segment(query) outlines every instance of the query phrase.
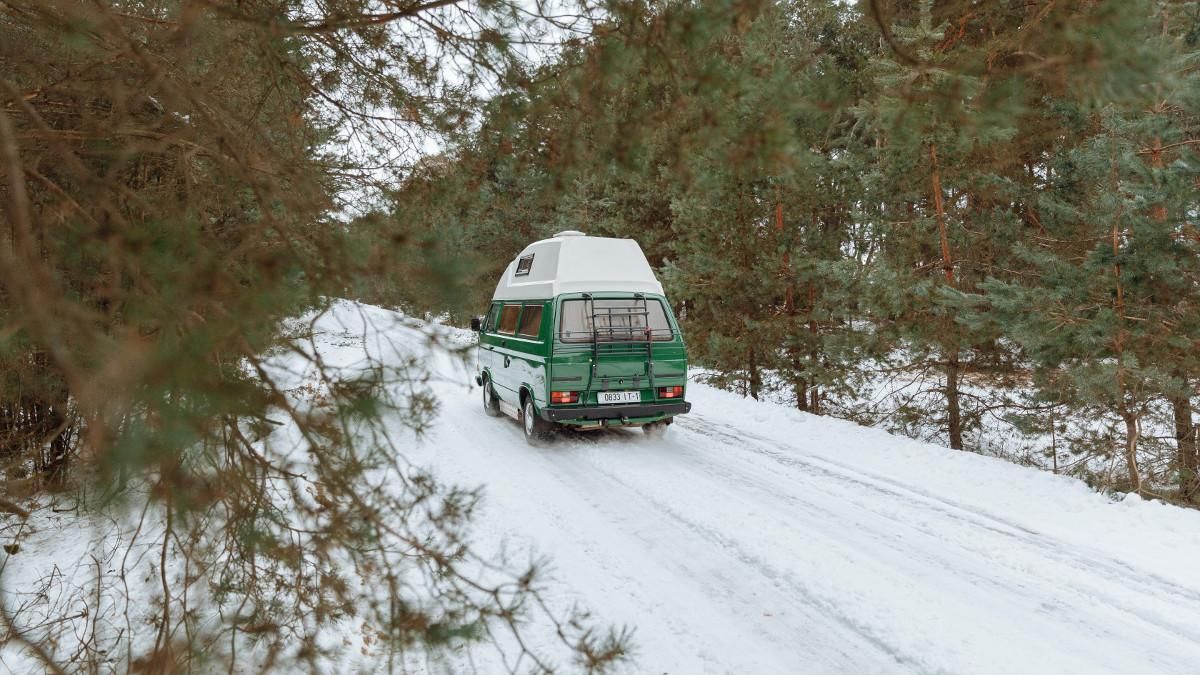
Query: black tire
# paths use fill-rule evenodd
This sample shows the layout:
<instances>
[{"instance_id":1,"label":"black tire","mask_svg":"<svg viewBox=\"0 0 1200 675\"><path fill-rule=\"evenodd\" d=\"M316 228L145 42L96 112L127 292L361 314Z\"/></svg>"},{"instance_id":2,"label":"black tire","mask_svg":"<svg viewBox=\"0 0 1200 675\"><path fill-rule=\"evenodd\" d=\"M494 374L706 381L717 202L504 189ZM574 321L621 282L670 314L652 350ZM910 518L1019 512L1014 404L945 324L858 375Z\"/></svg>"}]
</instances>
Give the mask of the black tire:
<instances>
[{"instance_id":1,"label":"black tire","mask_svg":"<svg viewBox=\"0 0 1200 675\"><path fill-rule=\"evenodd\" d=\"M646 436L653 439L659 439L664 437L669 426L668 422L662 421L658 422L654 422L642 425L642 429Z\"/></svg>"},{"instance_id":2,"label":"black tire","mask_svg":"<svg viewBox=\"0 0 1200 675\"><path fill-rule=\"evenodd\" d=\"M550 439L554 429L552 423L542 420L535 412L532 395L524 398L521 417L522 428L527 442L533 445L539 445Z\"/></svg>"},{"instance_id":3,"label":"black tire","mask_svg":"<svg viewBox=\"0 0 1200 675\"><path fill-rule=\"evenodd\" d=\"M498 398L497 398L493 389L489 378L484 375L482 385L482 394L483 408L486 415L493 417L497 417L501 415Z\"/></svg>"}]
</instances>

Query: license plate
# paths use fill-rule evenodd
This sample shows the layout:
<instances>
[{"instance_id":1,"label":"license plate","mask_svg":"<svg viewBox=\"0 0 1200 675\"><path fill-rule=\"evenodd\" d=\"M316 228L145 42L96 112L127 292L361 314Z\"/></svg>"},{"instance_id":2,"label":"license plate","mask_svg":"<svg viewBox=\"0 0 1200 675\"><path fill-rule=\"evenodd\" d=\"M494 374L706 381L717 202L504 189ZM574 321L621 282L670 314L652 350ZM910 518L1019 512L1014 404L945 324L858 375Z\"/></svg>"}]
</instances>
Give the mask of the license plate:
<instances>
[{"instance_id":1,"label":"license plate","mask_svg":"<svg viewBox=\"0 0 1200 675\"><path fill-rule=\"evenodd\" d=\"M640 391L621 391L617 392L598 392L598 402L601 404L610 404L633 403L640 402Z\"/></svg>"}]
</instances>

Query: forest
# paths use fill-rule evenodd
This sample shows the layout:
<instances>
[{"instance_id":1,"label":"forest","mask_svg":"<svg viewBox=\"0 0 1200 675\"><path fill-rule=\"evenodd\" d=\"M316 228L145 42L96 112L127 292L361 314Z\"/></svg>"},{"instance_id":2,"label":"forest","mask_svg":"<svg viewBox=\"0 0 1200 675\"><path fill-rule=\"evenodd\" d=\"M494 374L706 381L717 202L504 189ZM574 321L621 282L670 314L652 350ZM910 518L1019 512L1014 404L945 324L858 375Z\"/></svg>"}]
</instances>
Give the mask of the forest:
<instances>
[{"instance_id":1,"label":"forest","mask_svg":"<svg viewBox=\"0 0 1200 675\"><path fill-rule=\"evenodd\" d=\"M722 10L681 6L625 21L617 31L565 52L489 102L480 123L406 179L384 223L412 223L414 236L443 260L468 261L480 280L493 279L523 243L565 228L638 239L662 273L694 351L713 381L753 397L774 396L808 412L838 416L1080 477L1093 484L1192 502L1200 497L1195 411L1200 305L1198 120L1200 15L1195 3L866 2L854 10L839 2L795 2ZM436 313L448 307L441 277L416 287L402 278L379 290L380 297ZM481 280L466 307L483 308L491 286ZM409 218L412 211L435 214L424 222Z\"/></svg>"},{"instance_id":2,"label":"forest","mask_svg":"<svg viewBox=\"0 0 1200 675\"><path fill-rule=\"evenodd\" d=\"M502 565L475 554L465 533L481 495L400 462L381 418L422 433L440 410L419 362L344 378L294 341L314 331L300 319L342 297L461 327L485 310L497 277L524 245L564 229L638 240L668 292L700 381L732 392L1078 478L1103 494L1130 493L1182 506L1200 506L1200 72L1200 3L1193 0L576 0L0 0L0 537L14 566L32 513L52 502L77 514L116 513L137 527L127 547L159 560L148 637L124 642L121 669L160 672L233 667L253 648L257 670L327 669L319 626L349 616L369 616L400 659L443 652L460 640L493 639L496 628L521 636L520 608L540 609L542 564ZM53 639L53 617L32 624L5 600L0 634L57 673L107 668L99 641ZM603 673L626 658L629 634L583 613L555 616L555 635L580 670ZM317 402L299 406L271 359L290 352L319 372ZM518 669L556 670L517 637ZM185 583L168 582L168 559L186 560ZM96 563L93 593L120 582ZM307 451L271 446L284 427ZM386 386L409 392L399 403L380 397ZM223 607L217 620L196 607Z\"/></svg>"}]
</instances>

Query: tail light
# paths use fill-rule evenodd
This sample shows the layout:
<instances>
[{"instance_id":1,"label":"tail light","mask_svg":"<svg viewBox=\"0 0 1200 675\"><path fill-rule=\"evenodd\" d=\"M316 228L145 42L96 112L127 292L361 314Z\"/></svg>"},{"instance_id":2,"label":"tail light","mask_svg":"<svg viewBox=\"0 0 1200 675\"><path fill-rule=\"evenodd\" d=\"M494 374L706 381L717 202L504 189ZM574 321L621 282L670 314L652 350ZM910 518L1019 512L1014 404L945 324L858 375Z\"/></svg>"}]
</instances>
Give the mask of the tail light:
<instances>
[{"instance_id":1,"label":"tail light","mask_svg":"<svg viewBox=\"0 0 1200 675\"><path fill-rule=\"evenodd\" d=\"M669 386L667 387L660 387L658 390L659 398L681 398L683 395L684 386Z\"/></svg>"},{"instance_id":2,"label":"tail light","mask_svg":"<svg viewBox=\"0 0 1200 675\"><path fill-rule=\"evenodd\" d=\"M550 399L552 404L566 404L579 402L579 393L571 391L552 391Z\"/></svg>"}]
</instances>

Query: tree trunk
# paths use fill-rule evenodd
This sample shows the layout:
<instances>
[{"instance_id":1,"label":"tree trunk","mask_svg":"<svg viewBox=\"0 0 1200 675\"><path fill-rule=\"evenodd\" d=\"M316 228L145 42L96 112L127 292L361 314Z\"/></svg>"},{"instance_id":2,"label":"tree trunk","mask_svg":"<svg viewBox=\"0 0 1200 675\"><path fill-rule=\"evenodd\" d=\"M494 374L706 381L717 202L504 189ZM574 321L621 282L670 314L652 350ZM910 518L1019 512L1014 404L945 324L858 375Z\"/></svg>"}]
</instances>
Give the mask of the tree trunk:
<instances>
[{"instance_id":1,"label":"tree trunk","mask_svg":"<svg viewBox=\"0 0 1200 675\"><path fill-rule=\"evenodd\" d=\"M784 249L781 265L781 273L785 286L785 296L784 307L785 313L789 316L794 315L794 294L791 277L790 260L790 250ZM784 231L784 215L781 191L777 185L776 192L777 196L776 207L776 220L775 224L777 241L782 242Z\"/></svg>"},{"instance_id":2,"label":"tree trunk","mask_svg":"<svg viewBox=\"0 0 1200 675\"><path fill-rule=\"evenodd\" d=\"M1137 462L1137 446L1139 434L1138 416L1124 411L1122 416L1126 429L1125 458L1130 479L1130 490L1141 495L1142 489L1142 483Z\"/></svg>"},{"instance_id":3,"label":"tree trunk","mask_svg":"<svg viewBox=\"0 0 1200 675\"><path fill-rule=\"evenodd\" d=\"M791 346L791 360L793 389L797 407L800 411L808 411L808 383L807 378L801 376L802 368L795 348Z\"/></svg>"},{"instance_id":4,"label":"tree trunk","mask_svg":"<svg viewBox=\"0 0 1200 675\"><path fill-rule=\"evenodd\" d=\"M937 158L936 145L930 143L929 150L931 165L931 186L935 209L935 213L939 236L939 241L943 262L943 271L947 284L953 287L954 283L953 261L950 249L943 200L939 168Z\"/></svg>"},{"instance_id":5,"label":"tree trunk","mask_svg":"<svg viewBox=\"0 0 1200 675\"><path fill-rule=\"evenodd\" d=\"M1049 414L1050 425L1051 445L1053 473L1055 474L1059 474L1056 438L1056 429L1054 413L1054 408L1051 408Z\"/></svg>"},{"instance_id":6,"label":"tree trunk","mask_svg":"<svg viewBox=\"0 0 1200 675\"><path fill-rule=\"evenodd\" d=\"M1172 405L1177 446L1176 462L1178 467L1180 495L1183 499L1190 501L1200 496L1200 478L1196 475L1200 464L1197 452L1196 430L1192 418L1193 409L1189 395L1169 397ZM1153 168L1162 170L1165 166L1161 137L1155 137L1150 151L1150 163ZM1156 204L1151 209L1151 217L1157 221L1166 221L1168 214L1164 205ZM1165 7L1163 13L1163 30L1166 34L1168 17ZM1175 373L1184 380L1185 387L1189 385L1186 373Z\"/></svg>"},{"instance_id":7,"label":"tree trunk","mask_svg":"<svg viewBox=\"0 0 1200 675\"><path fill-rule=\"evenodd\" d=\"M790 246L783 251L780 274L784 284L784 305L783 309L789 330L793 328L796 312L793 283L790 265ZM792 372L793 389L798 409L804 411L808 410L807 402L808 396L808 379L802 375L803 371L795 344L790 344L788 348ZM777 184L776 190L775 229L777 244L782 245L784 241L785 228L783 203L781 189Z\"/></svg>"},{"instance_id":8,"label":"tree trunk","mask_svg":"<svg viewBox=\"0 0 1200 675\"><path fill-rule=\"evenodd\" d=\"M1121 237L1119 215L1113 219L1112 232L1113 269L1115 288L1115 304L1117 328L1113 343L1113 350L1116 357L1116 384L1121 403L1119 412L1125 424L1126 432L1125 455L1131 490L1141 494L1142 489L1140 473L1137 465L1138 417L1130 411L1130 397L1125 375L1124 345L1126 336L1124 294L1122 275L1122 267L1120 263ZM1112 181L1115 190L1117 183L1115 160L1112 170Z\"/></svg>"},{"instance_id":9,"label":"tree trunk","mask_svg":"<svg viewBox=\"0 0 1200 675\"><path fill-rule=\"evenodd\" d=\"M808 326L812 341L812 349L810 353L810 362L814 364L818 362L820 355L819 327L817 322L814 318L816 305L816 284L809 284L809 318ZM820 388L815 381L811 386L809 393L810 397L809 412L818 415L822 414L820 403Z\"/></svg>"},{"instance_id":10,"label":"tree trunk","mask_svg":"<svg viewBox=\"0 0 1200 675\"><path fill-rule=\"evenodd\" d=\"M757 400L759 399L759 393L761 385L760 373L757 365L756 352L753 348L749 351L749 366L748 381L749 393L751 397Z\"/></svg>"},{"instance_id":11,"label":"tree trunk","mask_svg":"<svg viewBox=\"0 0 1200 675\"><path fill-rule=\"evenodd\" d=\"M947 402L948 425L950 448L959 450L963 449L959 386L959 356L957 350L954 350L947 360L945 368L946 378L945 394Z\"/></svg>"},{"instance_id":12,"label":"tree trunk","mask_svg":"<svg viewBox=\"0 0 1200 675\"><path fill-rule=\"evenodd\" d=\"M1175 434L1177 445L1177 458L1179 470L1179 482L1180 494L1183 499L1190 501L1200 499L1200 478L1197 474L1200 467L1200 454L1198 454L1197 429L1193 421L1193 408L1190 397L1185 396L1171 397L1174 418Z\"/></svg>"},{"instance_id":13,"label":"tree trunk","mask_svg":"<svg viewBox=\"0 0 1200 675\"><path fill-rule=\"evenodd\" d=\"M944 278L947 285L953 288L955 284L953 261L949 243L936 145L931 143L928 148L931 165L931 190L935 209ZM959 350L956 342L955 345L946 349L948 358L945 366L946 380L945 393L947 404L947 416L950 447L959 450L963 449L960 401L958 380L959 374Z\"/></svg>"}]
</instances>

